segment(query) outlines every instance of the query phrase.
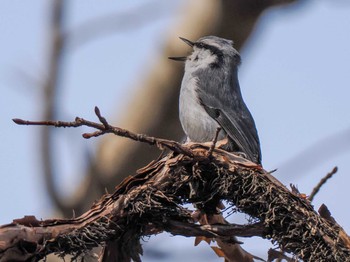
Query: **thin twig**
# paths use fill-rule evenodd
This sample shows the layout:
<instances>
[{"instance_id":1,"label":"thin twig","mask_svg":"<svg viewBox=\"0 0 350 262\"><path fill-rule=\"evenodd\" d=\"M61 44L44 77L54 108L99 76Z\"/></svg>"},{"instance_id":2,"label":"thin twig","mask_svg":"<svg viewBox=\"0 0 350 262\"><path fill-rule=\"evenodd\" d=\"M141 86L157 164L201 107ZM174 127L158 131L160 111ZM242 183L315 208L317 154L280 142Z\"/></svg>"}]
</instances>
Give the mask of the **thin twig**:
<instances>
[{"instance_id":1,"label":"thin twig","mask_svg":"<svg viewBox=\"0 0 350 262\"><path fill-rule=\"evenodd\" d=\"M310 202L312 202L315 196L319 191L320 189L327 181L329 179L338 171L338 168L336 167L334 167L332 171L328 173L325 177L321 179L319 183L314 188L308 199L309 199Z\"/></svg>"},{"instance_id":2,"label":"thin twig","mask_svg":"<svg viewBox=\"0 0 350 262\"><path fill-rule=\"evenodd\" d=\"M17 118L13 119L12 119L16 124L21 125L35 125L46 126L65 127L77 127L82 126L82 124L77 122L77 121L72 122L60 121L32 121L24 120Z\"/></svg>"},{"instance_id":3,"label":"thin twig","mask_svg":"<svg viewBox=\"0 0 350 262\"><path fill-rule=\"evenodd\" d=\"M100 111L98 107L96 105L94 110L95 112L95 113L97 116L100 122L104 125L107 130L110 126L105 117L102 116Z\"/></svg>"},{"instance_id":4,"label":"thin twig","mask_svg":"<svg viewBox=\"0 0 350 262\"><path fill-rule=\"evenodd\" d=\"M111 133L116 135L152 145L156 145L158 148L162 149L165 147L177 153L183 154L187 156L193 157L192 151L178 142L170 140L157 138L141 134L137 134L121 128L110 125L107 121L102 115L98 107L95 107L95 112L101 124L83 119L84 118L76 117L74 121L70 122L62 121L29 121L16 118L12 120L17 124L22 125L39 125L43 126L66 127L75 127L86 126L97 129L97 131L90 133L84 133L82 136L87 139L99 136L107 133Z\"/></svg>"}]
</instances>

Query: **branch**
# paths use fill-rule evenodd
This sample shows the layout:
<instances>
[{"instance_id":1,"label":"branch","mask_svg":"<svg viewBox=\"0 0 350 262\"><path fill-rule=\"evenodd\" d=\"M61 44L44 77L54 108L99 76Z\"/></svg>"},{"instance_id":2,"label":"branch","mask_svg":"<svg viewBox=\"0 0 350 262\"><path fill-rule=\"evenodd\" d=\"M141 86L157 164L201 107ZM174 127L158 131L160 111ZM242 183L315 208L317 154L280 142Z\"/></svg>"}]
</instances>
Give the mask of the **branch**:
<instances>
[{"instance_id":1,"label":"branch","mask_svg":"<svg viewBox=\"0 0 350 262\"><path fill-rule=\"evenodd\" d=\"M65 60L67 43L64 37L65 19L68 5L68 1L64 0L53 0L51 6L50 4L49 17L50 21L48 30L49 40L49 53L48 58L47 71L43 85L43 96L42 100L43 106L43 119L47 120L56 118L59 111L57 107L60 94L60 80L64 72L63 68ZM48 194L55 205L61 210L69 210L71 211L74 206L74 210L78 210L77 203L87 198L80 196L80 200L77 194L74 201L69 201L69 204L61 198L55 183L58 170L53 167L56 160L55 153L54 142L55 136L51 129L44 129L40 130L40 140L41 148L40 152L42 160L41 161L43 172L44 180ZM91 184L91 175L85 182L85 187Z\"/></svg>"},{"instance_id":2,"label":"branch","mask_svg":"<svg viewBox=\"0 0 350 262\"><path fill-rule=\"evenodd\" d=\"M109 125L96 107L96 113L101 123L97 123L78 118L73 122L49 121L37 122L15 119L16 124L47 125L63 127L91 126L102 134L109 133L171 149L173 152L139 170L134 176L130 176L118 186L113 194L106 194L84 214L77 218L69 219L54 219L39 221L33 217L14 220L11 224L0 226L0 260L36 261L51 253L57 253L61 255L72 254L74 258L83 254L92 248L101 245L106 247L103 258L111 258L115 261L140 261L141 247L139 240L141 236L156 234L162 231L189 236L203 236L213 238L222 246L229 247L237 243L232 236L260 236L278 244L282 250L306 261L347 261L350 255L350 243L349 238L339 225L331 221L326 215L320 216L313 208L309 200L289 190L270 174L259 166L236 155L217 148L213 149L210 158L211 144L182 144L172 141L140 135ZM246 225L197 225L191 210L182 206L187 203L191 203L208 216L217 214L217 205L223 200L251 217L255 223ZM94 133L88 133L83 137L92 137ZM227 254L224 249L220 254Z\"/></svg>"},{"instance_id":3,"label":"branch","mask_svg":"<svg viewBox=\"0 0 350 262\"><path fill-rule=\"evenodd\" d=\"M167 231L175 235L190 236L203 236L211 238L220 236L221 238L228 237L236 236L243 237L247 237L258 236L262 237L264 233L264 227L262 223L258 223L245 225L239 225L235 224L225 225L220 224L212 225L195 225L190 223L186 223L177 221L169 221L166 225Z\"/></svg>"},{"instance_id":4,"label":"branch","mask_svg":"<svg viewBox=\"0 0 350 262\"><path fill-rule=\"evenodd\" d=\"M115 134L115 135L128 138L137 141L151 145L156 145L158 148L163 149L163 147L167 148L177 153L180 153L189 156L193 156L191 151L177 142L169 140L151 137L144 135L140 134L136 134L124 129L117 127L111 126L103 116L102 116L98 107L95 107L95 113L101 123L92 122L76 116L75 121L68 122L62 121L29 121L16 118L12 120L17 124L22 125L39 125L43 126L66 127L78 127L85 126L94 128L98 130L92 133L84 133L83 137L87 139L100 136L109 133Z\"/></svg>"},{"instance_id":5,"label":"branch","mask_svg":"<svg viewBox=\"0 0 350 262\"><path fill-rule=\"evenodd\" d=\"M125 10L111 13L112 14L105 14L102 16L93 18L66 32L62 37L68 42L67 44L70 51L80 48L84 45L107 36L118 33L129 32L133 30L139 30L142 28L167 16L167 13L169 9L169 3L161 1L150 1L126 11ZM133 17L133 20L128 18Z\"/></svg>"}]
</instances>

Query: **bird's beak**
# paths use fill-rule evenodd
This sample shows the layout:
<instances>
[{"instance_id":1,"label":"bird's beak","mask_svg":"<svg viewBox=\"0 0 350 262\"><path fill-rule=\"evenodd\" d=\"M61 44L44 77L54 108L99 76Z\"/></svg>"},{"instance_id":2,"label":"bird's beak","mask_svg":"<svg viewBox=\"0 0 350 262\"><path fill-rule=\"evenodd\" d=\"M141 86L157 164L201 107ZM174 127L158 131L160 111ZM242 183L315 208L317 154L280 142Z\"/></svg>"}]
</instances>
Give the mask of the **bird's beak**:
<instances>
[{"instance_id":1,"label":"bird's beak","mask_svg":"<svg viewBox=\"0 0 350 262\"><path fill-rule=\"evenodd\" d=\"M192 47L194 46L194 43L191 41L182 37L178 37L187 44Z\"/></svg>"},{"instance_id":2,"label":"bird's beak","mask_svg":"<svg viewBox=\"0 0 350 262\"><path fill-rule=\"evenodd\" d=\"M167 58L173 60L178 61L182 61L182 62L186 61L187 57L169 57Z\"/></svg>"},{"instance_id":3,"label":"bird's beak","mask_svg":"<svg viewBox=\"0 0 350 262\"><path fill-rule=\"evenodd\" d=\"M187 57L168 57L168 59L169 59L177 61L186 61ZM191 41L182 37L179 37L180 39L190 46L193 47L194 43Z\"/></svg>"}]
</instances>

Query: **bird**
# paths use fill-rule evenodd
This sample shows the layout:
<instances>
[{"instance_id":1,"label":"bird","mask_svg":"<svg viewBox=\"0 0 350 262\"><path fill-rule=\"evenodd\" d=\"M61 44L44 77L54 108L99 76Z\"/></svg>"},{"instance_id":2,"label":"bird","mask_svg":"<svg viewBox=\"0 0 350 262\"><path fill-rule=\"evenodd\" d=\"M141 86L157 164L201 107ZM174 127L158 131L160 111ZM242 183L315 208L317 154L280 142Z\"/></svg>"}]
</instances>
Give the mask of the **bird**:
<instances>
[{"instance_id":1,"label":"bird","mask_svg":"<svg viewBox=\"0 0 350 262\"><path fill-rule=\"evenodd\" d=\"M181 85L179 100L179 116L182 127L187 137L187 141L196 142L207 142L213 140L219 127L218 139L223 139L227 137L228 141L224 148L227 151L240 153L247 159L257 164L261 165L262 158L259 138L254 119L244 101L242 96L238 79L238 68L241 63L241 58L239 53L233 46L233 41L215 36L204 36L194 42L182 37L179 38L193 49L190 55L178 57L169 57L169 59L185 62L184 74Z\"/></svg>"}]
</instances>

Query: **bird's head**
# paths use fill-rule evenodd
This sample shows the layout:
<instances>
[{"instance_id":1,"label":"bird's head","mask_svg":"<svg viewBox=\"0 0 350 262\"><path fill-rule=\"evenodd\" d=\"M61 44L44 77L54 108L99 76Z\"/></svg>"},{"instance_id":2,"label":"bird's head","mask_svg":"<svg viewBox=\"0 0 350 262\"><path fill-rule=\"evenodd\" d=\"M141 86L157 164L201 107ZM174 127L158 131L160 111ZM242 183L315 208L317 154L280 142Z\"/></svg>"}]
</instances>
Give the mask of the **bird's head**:
<instances>
[{"instance_id":1,"label":"bird's head","mask_svg":"<svg viewBox=\"0 0 350 262\"><path fill-rule=\"evenodd\" d=\"M219 67L224 66L225 63L233 63L233 65L238 66L241 61L240 56L237 50L233 48L233 41L214 36L205 36L193 42L184 38L180 37L180 39L193 48L193 52L189 56L185 57L169 57L169 59L180 61L186 61L186 69L196 69L209 67Z\"/></svg>"}]
</instances>

